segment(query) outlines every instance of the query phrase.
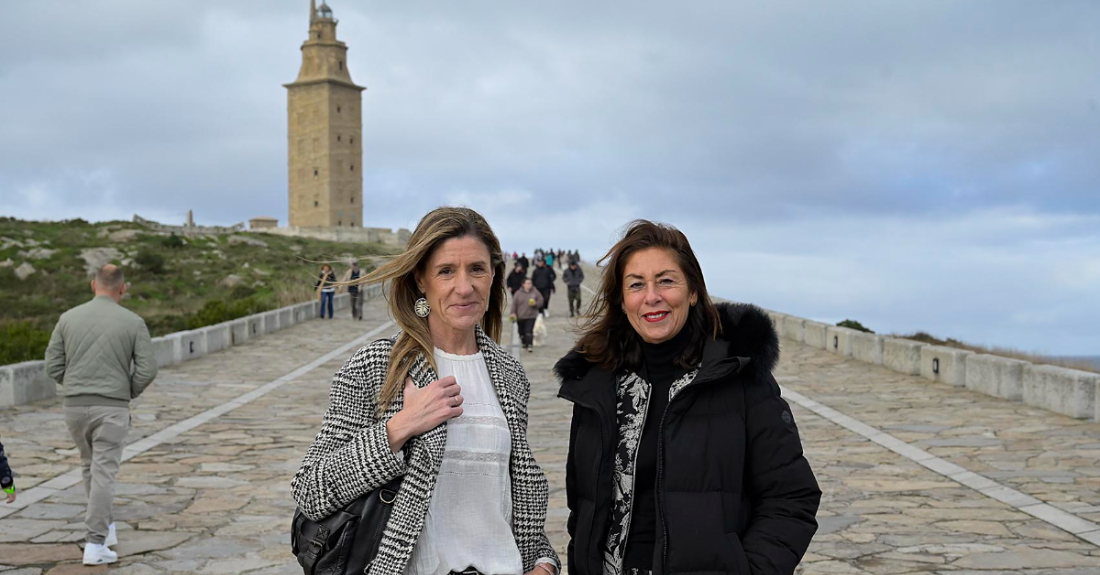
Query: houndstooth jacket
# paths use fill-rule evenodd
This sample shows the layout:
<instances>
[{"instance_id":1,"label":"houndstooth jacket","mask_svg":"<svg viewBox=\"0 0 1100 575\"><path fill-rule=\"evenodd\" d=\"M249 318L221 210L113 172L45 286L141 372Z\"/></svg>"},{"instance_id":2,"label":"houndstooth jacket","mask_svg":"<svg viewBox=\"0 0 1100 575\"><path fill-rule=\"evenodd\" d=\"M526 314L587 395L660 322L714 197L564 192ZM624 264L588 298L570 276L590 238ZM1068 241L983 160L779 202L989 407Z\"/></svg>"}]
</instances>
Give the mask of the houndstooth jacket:
<instances>
[{"instance_id":1,"label":"houndstooth jacket","mask_svg":"<svg viewBox=\"0 0 1100 575\"><path fill-rule=\"evenodd\" d=\"M391 452L385 423L403 407L403 397L399 395L380 418L376 413L377 401L396 338L376 340L355 353L335 375L330 389L330 403L320 430L292 481L293 496L305 515L317 521L399 475L405 475L376 556L367 573L374 575L395 575L403 573L424 524L446 442L445 423L411 440L405 447L404 460ZM548 557L561 564L545 533L549 483L534 458L527 440L527 403L531 387L521 364L484 333L480 326L476 328L476 337L511 433L510 475L512 483L513 531L525 571L533 570L537 559ZM409 372L414 384L421 388L439 378L421 353Z\"/></svg>"}]
</instances>

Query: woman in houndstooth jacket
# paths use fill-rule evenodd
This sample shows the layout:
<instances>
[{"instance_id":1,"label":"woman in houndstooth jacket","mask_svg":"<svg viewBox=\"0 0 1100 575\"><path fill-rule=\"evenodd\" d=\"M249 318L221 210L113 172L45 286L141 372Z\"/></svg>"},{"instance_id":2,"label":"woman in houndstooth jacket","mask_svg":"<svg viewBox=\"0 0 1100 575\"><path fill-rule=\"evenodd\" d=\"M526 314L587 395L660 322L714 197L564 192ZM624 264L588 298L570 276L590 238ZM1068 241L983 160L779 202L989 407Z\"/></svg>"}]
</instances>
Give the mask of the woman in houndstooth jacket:
<instances>
[{"instance_id":1,"label":"woman in houndstooth jacket","mask_svg":"<svg viewBox=\"0 0 1100 575\"><path fill-rule=\"evenodd\" d=\"M402 329L396 337L379 340L357 351L333 378L329 406L322 427L291 484L295 500L306 516L319 520L398 475L404 477L377 555L367 571L375 575L473 573L557 575L560 563L544 532L549 484L534 459L526 437L530 384L520 363L498 346L506 297L504 265L499 242L484 219L472 209L444 207L432 211L420 221L405 252L359 281L363 283L388 282L388 299L392 316Z\"/></svg>"}]
</instances>

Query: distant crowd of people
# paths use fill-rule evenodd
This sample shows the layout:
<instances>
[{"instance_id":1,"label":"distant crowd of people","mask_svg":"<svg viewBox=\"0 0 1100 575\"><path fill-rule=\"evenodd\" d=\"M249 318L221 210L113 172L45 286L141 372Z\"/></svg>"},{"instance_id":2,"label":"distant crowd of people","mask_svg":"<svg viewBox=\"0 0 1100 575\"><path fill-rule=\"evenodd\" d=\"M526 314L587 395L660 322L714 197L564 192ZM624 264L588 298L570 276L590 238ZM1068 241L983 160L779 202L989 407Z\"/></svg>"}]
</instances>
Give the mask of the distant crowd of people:
<instances>
[{"instance_id":1,"label":"distant crowd of people","mask_svg":"<svg viewBox=\"0 0 1100 575\"><path fill-rule=\"evenodd\" d=\"M560 269L567 260L561 281L566 285L571 318L580 314L581 302L580 289L585 276L579 264L580 256L579 251L551 250L536 249L533 256L534 266L528 278L529 260L525 252L521 254L512 253L514 268L506 280L506 284L513 297L511 308L511 318L518 323L523 348L533 352L534 328L538 316L549 317L549 305L552 294L556 291L557 274L554 268L555 262Z\"/></svg>"}]
</instances>

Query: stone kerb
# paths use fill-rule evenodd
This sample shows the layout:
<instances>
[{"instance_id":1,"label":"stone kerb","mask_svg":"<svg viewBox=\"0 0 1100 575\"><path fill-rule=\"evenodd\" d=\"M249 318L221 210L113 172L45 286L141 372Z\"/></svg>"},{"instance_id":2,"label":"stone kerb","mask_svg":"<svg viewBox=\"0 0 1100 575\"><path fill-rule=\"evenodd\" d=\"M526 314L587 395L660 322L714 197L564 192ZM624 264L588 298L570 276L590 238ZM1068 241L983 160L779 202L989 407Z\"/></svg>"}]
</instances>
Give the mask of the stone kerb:
<instances>
[{"instance_id":1,"label":"stone kerb","mask_svg":"<svg viewBox=\"0 0 1100 575\"><path fill-rule=\"evenodd\" d=\"M44 370L45 362L40 360L0 366L0 405L17 405L56 396L56 383L47 376Z\"/></svg>"},{"instance_id":2,"label":"stone kerb","mask_svg":"<svg viewBox=\"0 0 1100 575\"><path fill-rule=\"evenodd\" d=\"M870 333L858 331L854 331L848 334L848 343L851 357L863 362L880 365L883 365L884 349L883 337Z\"/></svg>"},{"instance_id":3,"label":"stone kerb","mask_svg":"<svg viewBox=\"0 0 1100 575\"><path fill-rule=\"evenodd\" d=\"M924 378L945 383L956 386L961 386L965 384L966 371L965 364L968 356L974 355L972 352L949 347L928 345L921 348L921 374Z\"/></svg>"},{"instance_id":4,"label":"stone kerb","mask_svg":"<svg viewBox=\"0 0 1100 575\"><path fill-rule=\"evenodd\" d=\"M252 339L249 329L249 321L247 317L229 322L231 337L231 345L240 345Z\"/></svg>"},{"instance_id":5,"label":"stone kerb","mask_svg":"<svg viewBox=\"0 0 1100 575\"><path fill-rule=\"evenodd\" d=\"M803 325L803 343L809 346L819 349L826 349L828 324L806 320Z\"/></svg>"},{"instance_id":6,"label":"stone kerb","mask_svg":"<svg viewBox=\"0 0 1100 575\"><path fill-rule=\"evenodd\" d=\"M169 334L169 335L153 338L152 339L153 348L155 353L158 367L162 367L180 362L179 353L179 349L178 334Z\"/></svg>"},{"instance_id":7,"label":"stone kerb","mask_svg":"<svg viewBox=\"0 0 1100 575\"><path fill-rule=\"evenodd\" d=\"M1023 371L1028 362L986 354L976 354L967 357L965 371L965 386L969 389L990 395L1010 400L1019 401L1023 399Z\"/></svg>"},{"instance_id":8,"label":"stone kerb","mask_svg":"<svg viewBox=\"0 0 1100 575\"><path fill-rule=\"evenodd\" d=\"M787 315L783 319L783 337L797 342L802 343L804 338L804 319L799 317Z\"/></svg>"},{"instance_id":9,"label":"stone kerb","mask_svg":"<svg viewBox=\"0 0 1100 575\"><path fill-rule=\"evenodd\" d=\"M205 339L205 353L213 353L227 348L232 345L232 332L228 322L205 327L200 330L204 333Z\"/></svg>"},{"instance_id":10,"label":"stone kerb","mask_svg":"<svg viewBox=\"0 0 1100 575\"><path fill-rule=\"evenodd\" d=\"M279 320L279 313L277 309L260 314L263 321L263 333L272 333L280 329Z\"/></svg>"},{"instance_id":11,"label":"stone kerb","mask_svg":"<svg viewBox=\"0 0 1100 575\"><path fill-rule=\"evenodd\" d=\"M339 294L334 297L334 311L341 311L350 309L350 295L345 293L343 294Z\"/></svg>"},{"instance_id":12,"label":"stone kerb","mask_svg":"<svg viewBox=\"0 0 1100 575\"><path fill-rule=\"evenodd\" d=\"M883 342L883 365L895 371L911 375L921 375L921 349L927 344L911 340L900 338L885 338Z\"/></svg>"},{"instance_id":13,"label":"stone kerb","mask_svg":"<svg viewBox=\"0 0 1100 575\"><path fill-rule=\"evenodd\" d=\"M1100 374L1047 365L1029 365L1023 367L1023 401L1029 405L1042 408L1075 418L1084 419L1096 415L1096 395Z\"/></svg>"},{"instance_id":14,"label":"stone kerb","mask_svg":"<svg viewBox=\"0 0 1100 575\"><path fill-rule=\"evenodd\" d=\"M837 326L828 326L826 332L826 345L825 349L830 352L849 357L851 356L850 337L852 333L857 333L856 330Z\"/></svg>"},{"instance_id":15,"label":"stone kerb","mask_svg":"<svg viewBox=\"0 0 1100 575\"><path fill-rule=\"evenodd\" d=\"M311 301L306 303L298 304L291 306L294 323L301 323L313 317L310 313L313 310Z\"/></svg>"},{"instance_id":16,"label":"stone kerb","mask_svg":"<svg viewBox=\"0 0 1100 575\"><path fill-rule=\"evenodd\" d=\"M257 315L246 316L248 339L254 339L260 337L265 334L264 326L265 324L263 314L255 314Z\"/></svg>"},{"instance_id":17,"label":"stone kerb","mask_svg":"<svg viewBox=\"0 0 1100 575\"><path fill-rule=\"evenodd\" d=\"M279 321L279 325L284 328L296 325L293 307L290 306L284 307L277 310Z\"/></svg>"},{"instance_id":18,"label":"stone kerb","mask_svg":"<svg viewBox=\"0 0 1100 575\"><path fill-rule=\"evenodd\" d=\"M175 333L178 348L177 355L180 362L191 360L206 355L206 334L202 329Z\"/></svg>"}]
</instances>

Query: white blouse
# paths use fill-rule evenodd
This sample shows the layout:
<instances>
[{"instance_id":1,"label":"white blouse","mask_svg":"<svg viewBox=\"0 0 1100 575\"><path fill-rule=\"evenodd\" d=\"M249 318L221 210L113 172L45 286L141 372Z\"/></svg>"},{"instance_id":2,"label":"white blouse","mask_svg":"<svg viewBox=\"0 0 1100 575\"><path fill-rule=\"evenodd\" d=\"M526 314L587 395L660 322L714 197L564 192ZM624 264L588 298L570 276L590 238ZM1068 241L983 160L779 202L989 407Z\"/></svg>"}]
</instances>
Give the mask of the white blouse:
<instances>
[{"instance_id":1,"label":"white blouse","mask_svg":"<svg viewBox=\"0 0 1100 575\"><path fill-rule=\"evenodd\" d=\"M436 349L434 353L439 378L453 375L461 388L463 415L447 421L447 440L425 522L406 569L406 575L442 575L471 568L488 575L523 575L522 559L512 531L512 507L510 465L511 441L509 428L493 386L482 354L459 356Z\"/></svg>"}]
</instances>

